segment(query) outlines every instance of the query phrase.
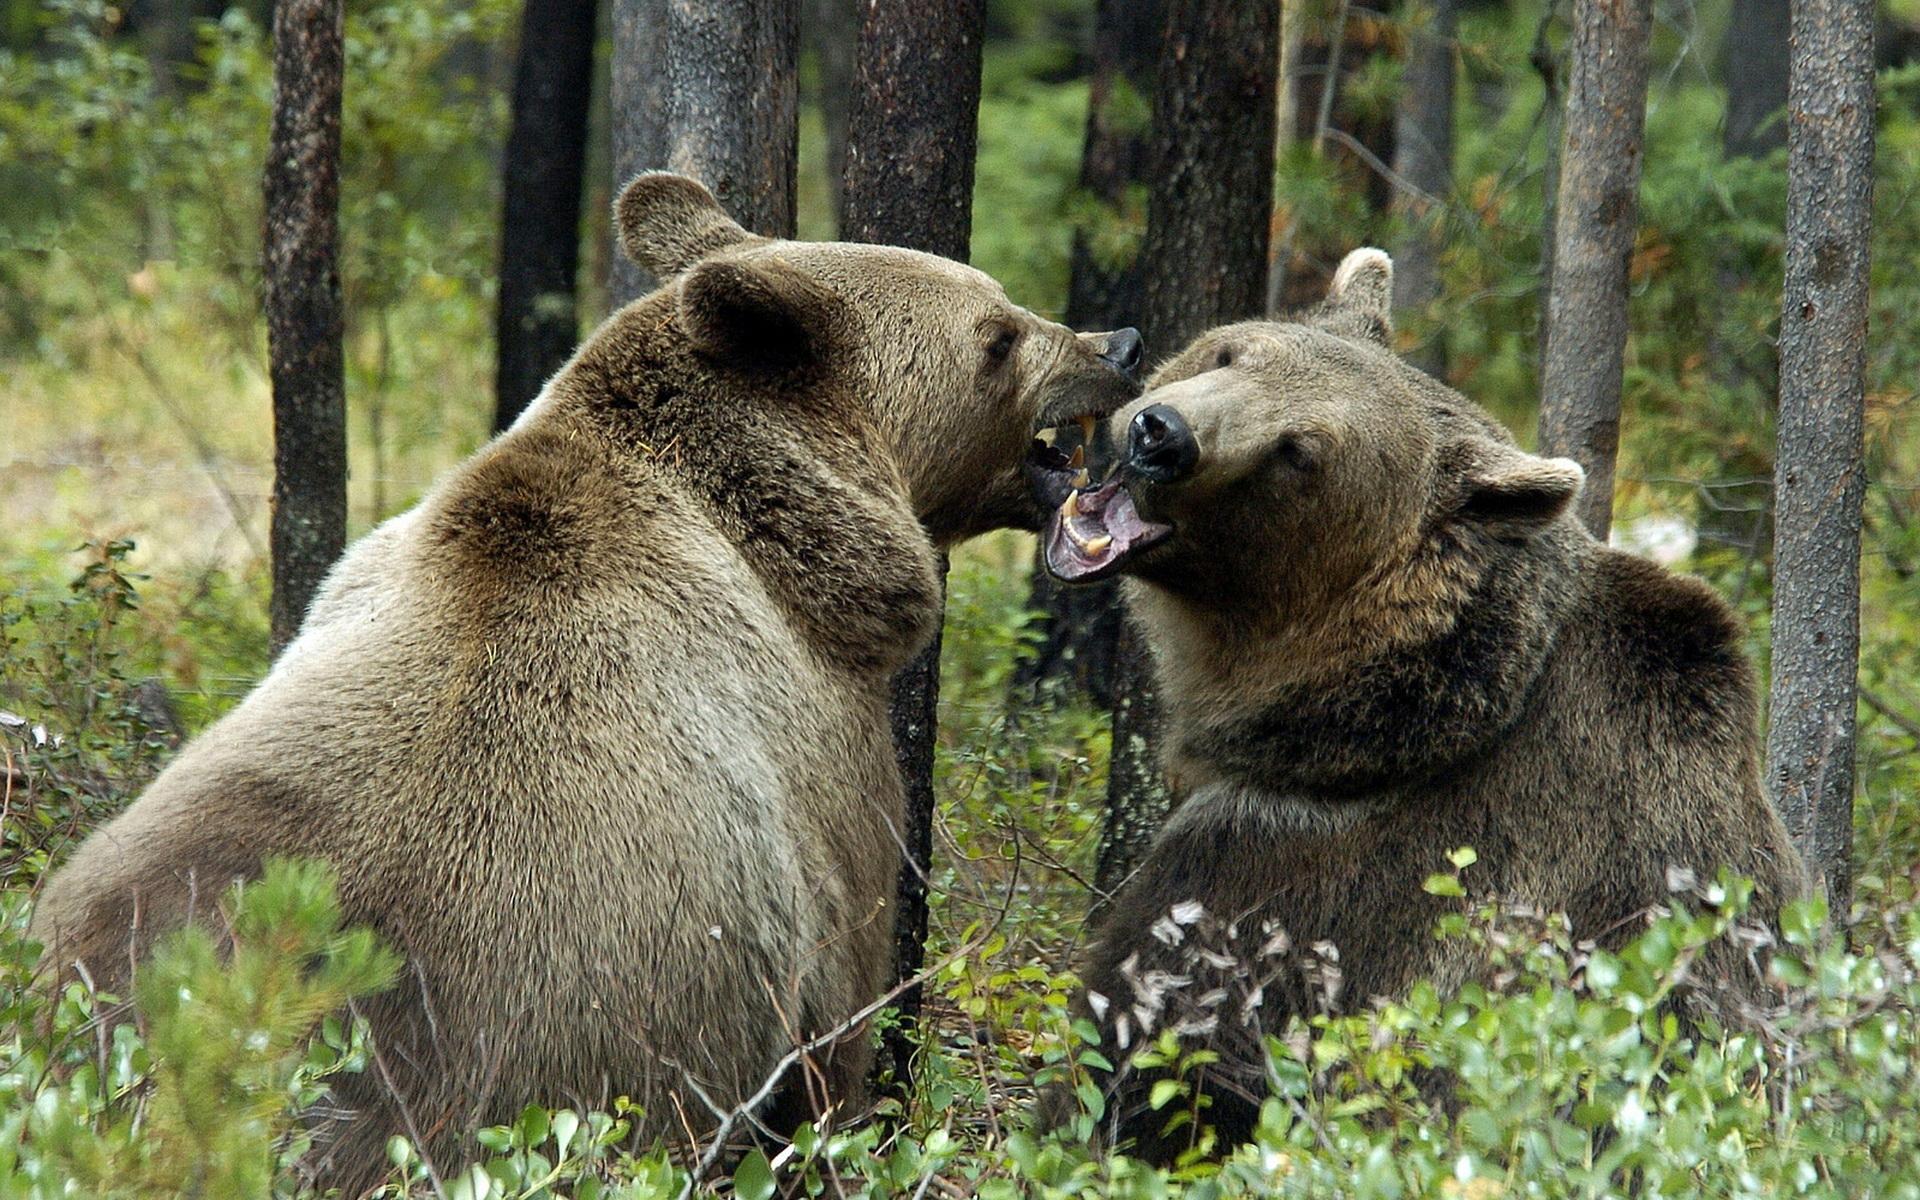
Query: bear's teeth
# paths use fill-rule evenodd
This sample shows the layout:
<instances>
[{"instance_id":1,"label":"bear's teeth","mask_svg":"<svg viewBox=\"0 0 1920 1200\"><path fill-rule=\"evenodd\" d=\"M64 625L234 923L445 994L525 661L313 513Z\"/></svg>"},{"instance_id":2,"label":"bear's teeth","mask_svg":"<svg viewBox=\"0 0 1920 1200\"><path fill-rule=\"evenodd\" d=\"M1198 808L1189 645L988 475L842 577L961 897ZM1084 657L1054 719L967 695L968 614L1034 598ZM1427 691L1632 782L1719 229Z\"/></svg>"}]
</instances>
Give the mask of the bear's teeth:
<instances>
[{"instance_id":1,"label":"bear's teeth","mask_svg":"<svg viewBox=\"0 0 1920 1200\"><path fill-rule=\"evenodd\" d=\"M1070 492L1061 509L1063 515L1069 518L1076 517L1079 512L1079 492Z\"/></svg>"},{"instance_id":2,"label":"bear's teeth","mask_svg":"<svg viewBox=\"0 0 1920 1200\"><path fill-rule=\"evenodd\" d=\"M1090 444L1094 436L1096 421L1093 416L1084 414L1077 418L1081 429L1084 443Z\"/></svg>"},{"instance_id":3,"label":"bear's teeth","mask_svg":"<svg viewBox=\"0 0 1920 1200\"><path fill-rule=\"evenodd\" d=\"M1080 463L1076 462L1072 465L1080 467L1074 481L1075 488L1084 488L1088 486L1090 482L1090 474Z\"/></svg>"},{"instance_id":4,"label":"bear's teeth","mask_svg":"<svg viewBox=\"0 0 1920 1200\"><path fill-rule=\"evenodd\" d=\"M1085 463L1085 451L1083 445L1075 445L1069 460L1069 466L1074 469L1081 469Z\"/></svg>"},{"instance_id":5,"label":"bear's teeth","mask_svg":"<svg viewBox=\"0 0 1920 1200\"><path fill-rule=\"evenodd\" d=\"M1089 555L1100 555L1111 545L1113 538L1109 535L1102 535L1082 543L1082 550Z\"/></svg>"}]
</instances>

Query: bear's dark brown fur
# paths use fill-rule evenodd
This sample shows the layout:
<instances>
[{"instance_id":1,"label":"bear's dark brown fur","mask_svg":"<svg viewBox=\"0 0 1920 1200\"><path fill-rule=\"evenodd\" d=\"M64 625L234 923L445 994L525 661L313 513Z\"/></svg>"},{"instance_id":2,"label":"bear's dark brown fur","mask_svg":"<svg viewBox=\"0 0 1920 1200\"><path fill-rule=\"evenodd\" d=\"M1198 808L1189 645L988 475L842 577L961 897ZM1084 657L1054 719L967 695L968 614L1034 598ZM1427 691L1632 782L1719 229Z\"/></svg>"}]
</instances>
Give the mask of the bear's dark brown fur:
<instances>
[{"instance_id":1,"label":"bear's dark brown fur","mask_svg":"<svg viewBox=\"0 0 1920 1200\"><path fill-rule=\"evenodd\" d=\"M1051 566L1068 579L1126 572L1129 607L1152 649L1165 719L1165 769L1187 797L1105 916L1084 977L1113 1056L1180 1022L1228 1056L1205 1076L1216 1100L1209 1116L1230 1140L1247 1135L1263 1093L1259 1033L1279 1031L1290 1015L1403 994L1419 978L1454 987L1482 969L1465 939L1436 940L1435 919L1459 904L1423 890L1452 848L1473 846L1479 861L1463 877L1471 891L1569 915L1574 936L1617 944L1669 896L1669 866L1707 877L1726 866L1756 880L1752 915L1769 922L1804 886L1802 864L1759 783L1756 686L1735 614L1706 586L1595 542L1568 511L1582 479L1577 464L1529 455L1473 403L1399 361L1387 347L1390 265L1379 251L1359 251L1343 265L1329 303L1295 323L1244 323L1209 332L1157 371L1146 394L1110 419L1123 464L1112 483L1075 498L1046 535ZM1764 986L1754 963L1729 941L1698 963L1689 1002L1733 1015ZM1178 1150L1191 1130L1166 1140L1137 1073L1111 1080L1113 1128L1159 1158ZM1275 972L1255 1006L1241 1008L1265 972Z\"/></svg>"},{"instance_id":2,"label":"bear's dark brown fur","mask_svg":"<svg viewBox=\"0 0 1920 1200\"><path fill-rule=\"evenodd\" d=\"M645 1107L639 1140L705 1136L720 1109L747 1102L799 1041L840 1027L888 986L902 794L886 719L889 676L930 638L938 613L937 546L993 526L1037 520L1022 460L1038 427L1113 409L1133 395L1137 336L1078 335L1009 303L998 283L963 265L897 248L773 241L748 235L693 180L652 174L630 184L618 205L621 244L665 282L603 324L513 428L346 554L273 671L238 708L191 743L126 813L94 834L47 884L32 925L53 966L120 993L152 937L193 918L269 856L320 856L336 865L347 920L368 924L409 959L401 984L366 1004L380 1067L339 1081L337 1100L353 1116L328 1145L327 1181L355 1195L383 1173L385 1138L412 1129L442 1166L456 1165L474 1126L508 1120L526 1103L602 1105L623 1094ZM817 1057L828 1100L856 1097L871 1054L861 1031Z\"/></svg>"}]
</instances>

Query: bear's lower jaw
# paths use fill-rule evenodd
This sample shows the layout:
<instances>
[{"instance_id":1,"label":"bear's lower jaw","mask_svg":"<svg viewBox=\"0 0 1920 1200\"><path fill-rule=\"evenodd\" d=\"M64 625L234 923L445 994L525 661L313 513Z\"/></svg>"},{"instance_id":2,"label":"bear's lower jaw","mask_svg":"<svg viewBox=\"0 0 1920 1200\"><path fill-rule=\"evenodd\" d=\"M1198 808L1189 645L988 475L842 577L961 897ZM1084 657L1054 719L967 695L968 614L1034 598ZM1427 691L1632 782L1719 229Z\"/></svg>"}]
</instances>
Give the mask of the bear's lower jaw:
<instances>
[{"instance_id":1,"label":"bear's lower jaw","mask_svg":"<svg viewBox=\"0 0 1920 1200\"><path fill-rule=\"evenodd\" d=\"M1130 559L1172 534L1173 526L1143 519L1121 478L1116 476L1095 489L1070 491L1053 515L1043 536L1046 565L1055 577L1066 583L1090 583L1119 572Z\"/></svg>"}]
</instances>

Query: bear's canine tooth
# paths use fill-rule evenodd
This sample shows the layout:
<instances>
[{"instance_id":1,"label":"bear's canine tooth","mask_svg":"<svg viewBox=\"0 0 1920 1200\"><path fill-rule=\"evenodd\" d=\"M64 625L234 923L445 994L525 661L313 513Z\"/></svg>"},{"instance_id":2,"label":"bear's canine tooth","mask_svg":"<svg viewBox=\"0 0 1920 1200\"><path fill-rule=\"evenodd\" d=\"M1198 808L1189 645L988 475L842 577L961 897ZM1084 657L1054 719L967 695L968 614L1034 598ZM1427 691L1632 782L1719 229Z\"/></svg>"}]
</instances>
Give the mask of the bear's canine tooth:
<instances>
[{"instance_id":1,"label":"bear's canine tooth","mask_svg":"<svg viewBox=\"0 0 1920 1200\"><path fill-rule=\"evenodd\" d=\"M1090 475L1087 469L1077 462L1072 465L1080 467L1074 481L1075 488L1084 488L1088 486L1090 482Z\"/></svg>"},{"instance_id":2,"label":"bear's canine tooth","mask_svg":"<svg viewBox=\"0 0 1920 1200\"><path fill-rule=\"evenodd\" d=\"M1084 443L1090 444L1094 437L1096 422L1094 417L1086 413L1077 418L1082 434Z\"/></svg>"},{"instance_id":3,"label":"bear's canine tooth","mask_svg":"<svg viewBox=\"0 0 1920 1200\"><path fill-rule=\"evenodd\" d=\"M1069 518L1077 516L1079 512L1079 492L1070 492L1061 509L1063 515Z\"/></svg>"},{"instance_id":4,"label":"bear's canine tooth","mask_svg":"<svg viewBox=\"0 0 1920 1200\"><path fill-rule=\"evenodd\" d=\"M1083 445L1075 445L1069 460L1069 467L1079 469L1085 465L1085 450Z\"/></svg>"},{"instance_id":5,"label":"bear's canine tooth","mask_svg":"<svg viewBox=\"0 0 1920 1200\"><path fill-rule=\"evenodd\" d=\"M1109 535L1101 535L1081 544L1082 551L1090 555L1097 555L1105 551L1111 545L1113 538Z\"/></svg>"}]
</instances>

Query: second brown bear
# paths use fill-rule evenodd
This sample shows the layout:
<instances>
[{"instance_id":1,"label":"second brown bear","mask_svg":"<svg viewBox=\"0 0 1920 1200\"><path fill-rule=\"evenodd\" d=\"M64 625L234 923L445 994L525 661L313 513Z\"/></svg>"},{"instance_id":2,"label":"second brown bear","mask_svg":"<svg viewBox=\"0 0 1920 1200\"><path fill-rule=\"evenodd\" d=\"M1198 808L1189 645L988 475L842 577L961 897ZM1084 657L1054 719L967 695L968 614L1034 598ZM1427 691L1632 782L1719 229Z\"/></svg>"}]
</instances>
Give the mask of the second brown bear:
<instances>
[{"instance_id":1,"label":"second brown bear","mask_svg":"<svg viewBox=\"0 0 1920 1200\"><path fill-rule=\"evenodd\" d=\"M1128 605L1150 645L1166 721L1164 767L1187 797L1111 907L1092 953L1085 1000L1116 1060L1172 1025L1216 1047L1226 1060L1206 1071L1210 1119L1229 1140L1248 1136L1265 1092L1261 1040L1297 1013L1362 1006L1425 978L1451 989L1483 969L1468 943L1433 936L1448 901L1422 888L1456 846L1477 849L1470 890L1569 915L1574 936L1619 943L1668 895L1669 867L1708 877L1725 865L1756 881L1751 915L1769 921L1804 887L1802 862L1760 787L1755 680L1735 614L1706 586L1594 541L1569 511L1583 478L1575 462L1530 455L1471 401L1400 361L1388 347L1391 262L1378 250L1360 250L1343 262L1328 302L1296 322L1236 324L1207 333L1157 372L1147 393L1110 419L1122 464L1107 484L1071 497L1043 536L1050 569L1069 582L1125 573ZM1147 1157L1168 1158L1185 1145L1146 1104L1149 1080L1125 1073L1109 1082L1112 1130ZM1728 944L1698 962L1689 1003L1734 1011L1762 985L1755 963ZM1285 953L1289 970L1258 968Z\"/></svg>"}]
</instances>

